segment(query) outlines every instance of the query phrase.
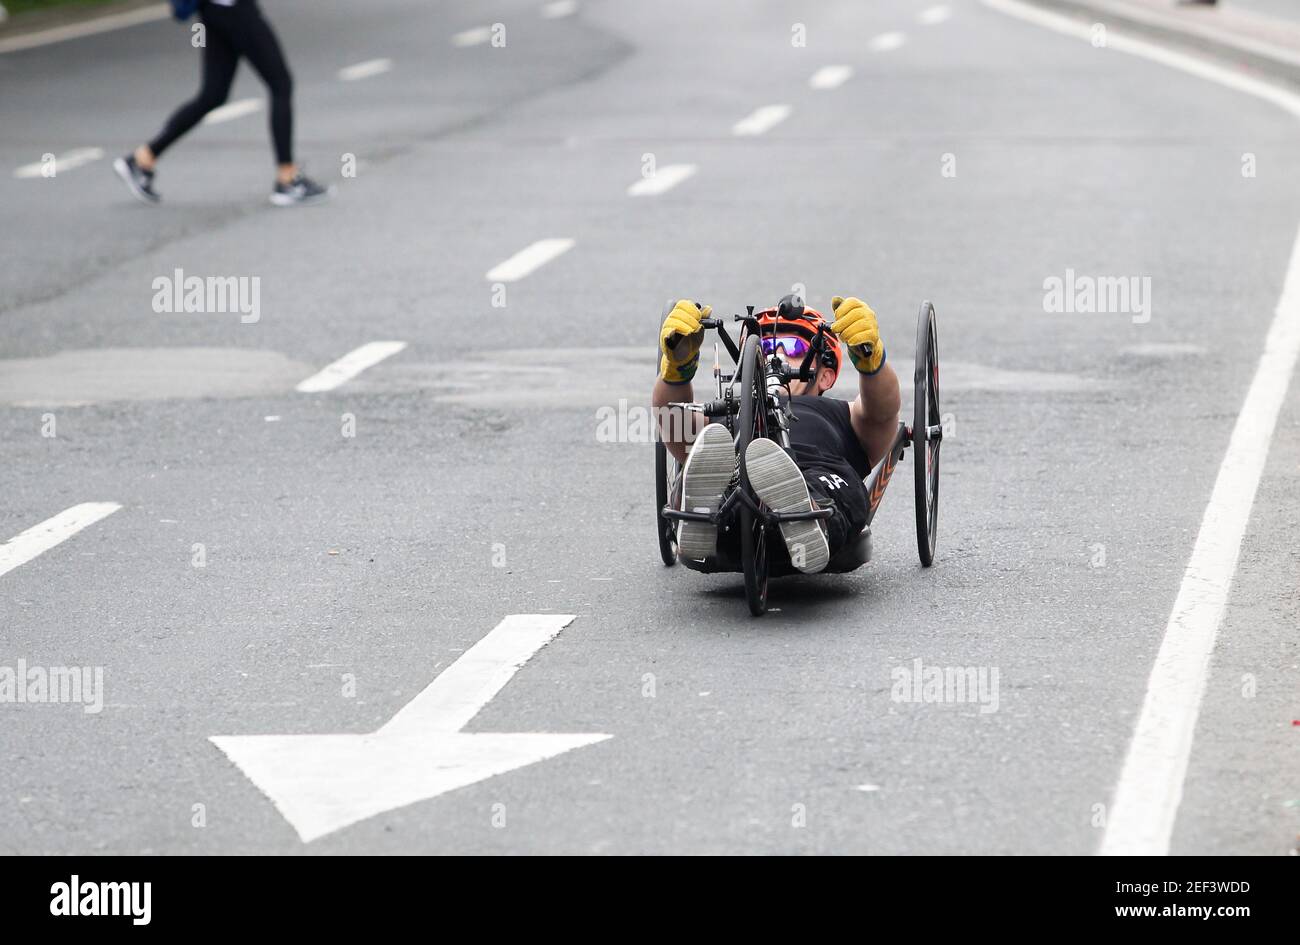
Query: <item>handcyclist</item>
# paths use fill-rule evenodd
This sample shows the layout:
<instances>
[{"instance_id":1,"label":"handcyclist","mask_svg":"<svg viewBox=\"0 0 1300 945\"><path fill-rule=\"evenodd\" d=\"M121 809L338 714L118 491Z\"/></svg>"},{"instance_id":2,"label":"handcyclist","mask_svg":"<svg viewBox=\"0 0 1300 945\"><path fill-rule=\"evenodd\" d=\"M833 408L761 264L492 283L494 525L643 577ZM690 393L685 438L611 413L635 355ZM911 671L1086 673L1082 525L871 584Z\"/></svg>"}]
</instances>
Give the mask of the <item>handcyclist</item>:
<instances>
[{"instance_id":1,"label":"handcyclist","mask_svg":"<svg viewBox=\"0 0 1300 945\"><path fill-rule=\"evenodd\" d=\"M849 540L856 537L868 520L868 497L863 481L872 466L883 458L898 430L900 403L899 380L887 360L874 311L860 299L835 297L832 301L834 319L822 357L810 381L791 380L789 387L793 417L789 433L792 456L771 439L754 439L744 457L747 477L759 499L771 510L784 513L831 507L831 518L779 523L792 564L803 573L819 573ZM723 424L712 423L697 430L704 420L696 413L688 413L683 422L659 423L665 446L683 466L679 508L694 511L716 511L736 471L738 459L731 434ZM701 322L712 310L685 298L674 303L660 330L660 371L651 396L657 418L671 413L670 404L695 401L692 385L704 332ZM824 319L819 312L806 308L798 297L786 297L780 306L757 313L764 356L775 355L798 371ZM706 522L681 521L678 536L679 558L700 561L717 553L718 528ZM858 377L858 396L851 402L823 395L834 385L841 366L841 350L835 337L844 342Z\"/></svg>"}]
</instances>

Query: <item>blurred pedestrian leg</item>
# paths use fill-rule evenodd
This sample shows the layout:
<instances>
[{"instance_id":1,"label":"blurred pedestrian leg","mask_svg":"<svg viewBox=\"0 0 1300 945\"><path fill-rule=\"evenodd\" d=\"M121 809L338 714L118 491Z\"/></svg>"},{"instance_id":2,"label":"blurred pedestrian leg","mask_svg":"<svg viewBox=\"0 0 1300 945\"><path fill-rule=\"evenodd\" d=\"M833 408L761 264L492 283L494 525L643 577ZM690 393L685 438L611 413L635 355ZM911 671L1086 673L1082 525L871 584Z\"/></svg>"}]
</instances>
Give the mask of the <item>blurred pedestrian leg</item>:
<instances>
[{"instance_id":1,"label":"blurred pedestrian leg","mask_svg":"<svg viewBox=\"0 0 1300 945\"><path fill-rule=\"evenodd\" d=\"M152 184L155 163L176 141L195 127L206 115L226 102L240 58L248 59L264 83L270 95L270 130L277 167L276 183L270 199L279 206L312 202L328 196L332 192L307 179L293 159L293 80L277 36L261 12L256 0L200 0L196 11L204 27L201 86L196 96L178 108L155 138L115 163L115 169L136 196L151 203L159 200Z\"/></svg>"}]
</instances>

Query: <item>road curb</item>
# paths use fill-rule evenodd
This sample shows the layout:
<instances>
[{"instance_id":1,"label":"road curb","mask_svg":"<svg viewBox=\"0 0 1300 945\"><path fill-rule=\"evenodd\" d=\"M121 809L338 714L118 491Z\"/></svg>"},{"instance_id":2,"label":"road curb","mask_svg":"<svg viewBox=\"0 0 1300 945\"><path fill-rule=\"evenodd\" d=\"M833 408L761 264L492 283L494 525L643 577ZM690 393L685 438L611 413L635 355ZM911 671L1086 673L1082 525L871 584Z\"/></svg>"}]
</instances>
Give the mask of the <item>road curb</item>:
<instances>
[{"instance_id":1,"label":"road curb","mask_svg":"<svg viewBox=\"0 0 1300 945\"><path fill-rule=\"evenodd\" d=\"M1220 60L1245 67L1262 76L1285 83L1294 90L1300 90L1300 50L1268 47L1264 44L1220 30L1216 30L1202 22L1183 24L1171 22L1169 17L1151 14L1141 8L1125 6L1112 0L1027 0L1034 5L1074 16L1082 20L1120 26L1129 31L1156 38L1188 50L1208 54Z\"/></svg>"}]
</instances>

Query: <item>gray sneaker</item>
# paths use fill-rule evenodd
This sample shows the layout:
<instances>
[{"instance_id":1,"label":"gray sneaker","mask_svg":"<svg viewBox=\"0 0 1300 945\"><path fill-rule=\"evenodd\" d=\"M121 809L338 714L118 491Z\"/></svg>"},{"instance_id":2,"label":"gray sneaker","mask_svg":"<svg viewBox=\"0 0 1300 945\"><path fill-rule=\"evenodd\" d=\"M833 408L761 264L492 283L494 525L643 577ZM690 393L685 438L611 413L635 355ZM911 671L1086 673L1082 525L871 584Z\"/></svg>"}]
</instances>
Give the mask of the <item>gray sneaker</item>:
<instances>
[{"instance_id":1,"label":"gray sneaker","mask_svg":"<svg viewBox=\"0 0 1300 945\"><path fill-rule=\"evenodd\" d=\"M334 188L321 186L300 171L289 184L284 184L277 182L270 196L271 203L277 206L285 207L312 204L327 201L334 193Z\"/></svg>"},{"instance_id":2,"label":"gray sneaker","mask_svg":"<svg viewBox=\"0 0 1300 945\"><path fill-rule=\"evenodd\" d=\"M711 423L701 431L687 457L682 474L682 510L698 512L715 512L734 475L736 466L736 454L731 435L723 424ZM717 526L708 523L680 521L678 532L679 557L687 560L700 561L716 554Z\"/></svg>"},{"instance_id":3,"label":"gray sneaker","mask_svg":"<svg viewBox=\"0 0 1300 945\"><path fill-rule=\"evenodd\" d=\"M803 474L794 460L775 441L759 438L750 443L745 452L745 472L756 495L772 512L785 513L809 511L814 508ZM822 571L830 561L830 551L823 520L784 522L779 526L793 565L802 573L815 573Z\"/></svg>"},{"instance_id":4,"label":"gray sneaker","mask_svg":"<svg viewBox=\"0 0 1300 945\"><path fill-rule=\"evenodd\" d=\"M115 159L113 166L115 173L120 177L135 198L147 204L157 204L161 199L159 194L153 189L154 172L144 170L136 161L133 155L128 155Z\"/></svg>"}]
</instances>

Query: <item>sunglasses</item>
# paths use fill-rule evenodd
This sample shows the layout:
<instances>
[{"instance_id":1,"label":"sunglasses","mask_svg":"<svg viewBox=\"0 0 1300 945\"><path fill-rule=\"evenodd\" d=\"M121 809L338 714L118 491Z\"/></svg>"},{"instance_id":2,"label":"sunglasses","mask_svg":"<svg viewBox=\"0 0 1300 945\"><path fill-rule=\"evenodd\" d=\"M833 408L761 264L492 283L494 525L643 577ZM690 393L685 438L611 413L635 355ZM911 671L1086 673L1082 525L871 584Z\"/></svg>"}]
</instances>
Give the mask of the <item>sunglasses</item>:
<instances>
[{"instance_id":1,"label":"sunglasses","mask_svg":"<svg viewBox=\"0 0 1300 945\"><path fill-rule=\"evenodd\" d=\"M811 346L809 341L800 336L794 335L785 335L769 336L765 335L760 338L761 349L765 355L770 356L782 351L788 359L803 358L808 352Z\"/></svg>"}]
</instances>

